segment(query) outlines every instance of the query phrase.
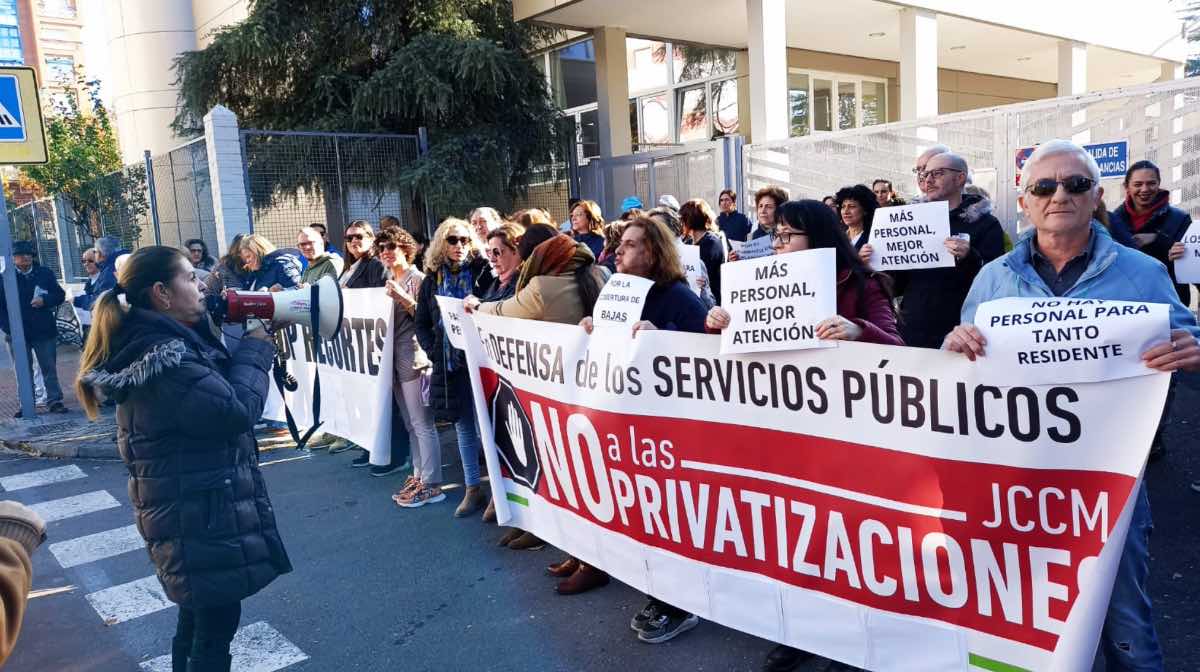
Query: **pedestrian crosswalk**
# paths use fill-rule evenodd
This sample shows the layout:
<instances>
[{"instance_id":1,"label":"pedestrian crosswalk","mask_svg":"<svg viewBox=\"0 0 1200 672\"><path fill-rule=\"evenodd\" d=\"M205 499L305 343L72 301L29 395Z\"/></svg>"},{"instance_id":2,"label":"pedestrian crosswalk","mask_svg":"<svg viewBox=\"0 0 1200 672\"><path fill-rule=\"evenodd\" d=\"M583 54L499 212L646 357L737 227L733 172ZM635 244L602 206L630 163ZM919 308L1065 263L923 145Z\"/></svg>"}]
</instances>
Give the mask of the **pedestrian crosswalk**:
<instances>
[{"instance_id":1,"label":"pedestrian crosswalk","mask_svg":"<svg viewBox=\"0 0 1200 672\"><path fill-rule=\"evenodd\" d=\"M88 488L88 474L78 466L72 465L32 469L0 477L0 489L28 505L40 514L50 526L50 537L55 538L55 523L73 520L71 529L78 529L89 514L127 506L109 491ZM167 598L148 558L144 554L148 575L128 582L96 589L84 596L87 603L105 625L119 628L122 624L176 607ZM131 524L109 529L102 529L48 544L47 551L64 570L83 570L87 576L104 576L104 572L92 572L85 569L91 564L144 549L145 545L135 525ZM308 656L268 623L260 621L240 627L231 645L234 672L275 672L306 660ZM169 672L171 668L170 653L139 663L143 672ZM169 649L173 628L161 634L163 649ZM52 498L40 497L43 492L52 494ZM27 464L31 466L41 464L31 459ZM67 493L63 489L75 489L76 493Z\"/></svg>"}]
</instances>

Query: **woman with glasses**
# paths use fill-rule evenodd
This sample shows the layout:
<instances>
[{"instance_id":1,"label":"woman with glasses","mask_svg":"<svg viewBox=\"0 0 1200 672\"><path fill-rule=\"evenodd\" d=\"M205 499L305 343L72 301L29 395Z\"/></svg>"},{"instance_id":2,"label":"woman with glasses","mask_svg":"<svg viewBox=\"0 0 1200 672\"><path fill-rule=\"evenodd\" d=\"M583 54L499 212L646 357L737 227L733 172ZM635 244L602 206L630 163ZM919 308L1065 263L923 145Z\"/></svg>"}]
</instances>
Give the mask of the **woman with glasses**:
<instances>
[{"instance_id":1,"label":"woman with glasses","mask_svg":"<svg viewBox=\"0 0 1200 672\"><path fill-rule=\"evenodd\" d=\"M576 241L587 245L594 258L599 257L603 250L605 241L604 232L604 221L600 207L595 201L583 200L576 204L570 212L571 234Z\"/></svg>"},{"instance_id":2,"label":"woman with glasses","mask_svg":"<svg viewBox=\"0 0 1200 672\"><path fill-rule=\"evenodd\" d=\"M898 331L888 276L873 271L859 258L832 210L818 200L787 201L777 209L775 230L771 233L774 254L832 247L836 252L837 314L821 322L816 331L818 338L833 340L852 340L889 345L905 345ZM706 325L709 330L718 332L729 325L731 315L719 306L709 310Z\"/></svg>"},{"instance_id":3,"label":"woman with glasses","mask_svg":"<svg viewBox=\"0 0 1200 672\"><path fill-rule=\"evenodd\" d=\"M517 247L525 231L525 227L513 222L506 222L489 233L485 253L491 267L493 281L480 299L485 302L499 301L509 298L515 293L516 276L521 260Z\"/></svg>"},{"instance_id":4,"label":"woman with glasses","mask_svg":"<svg viewBox=\"0 0 1200 672\"><path fill-rule=\"evenodd\" d=\"M463 469L464 495L454 514L458 518L470 515L485 505L487 499L480 487L481 476L479 459L481 441L475 415L473 396L464 353L451 345L445 331L436 297L441 296L464 299L473 293L487 263L478 253L480 247L468 223L459 219L450 218L442 222L432 236L425 260L425 277L419 289L415 319L417 341L432 362L429 401L437 420L454 422Z\"/></svg>"},{"instance_id":5,"label":"woman with glasses","mask_svg":"<svg viewBox=\"0 0 1200 672\"><path fill-rule=\"evenodd\" d=\"M374 242L375 257L384 265L387 293L393 304L393 394L411 450L413 470L401 490L393 495L393 502L404 508L415 508L445 500L445 496L440 487L442 477L440 445L430 409L424 403L422 394L423 380L431 364L416 339L417 297L425 275L411 263L417 252L417 243L408 232L398 226L382 229ZM395 433L402 428L393 423Z\"/></svg>"},{"instance_id":6,"label":"woman with glasses","mask_svg":"<svg viewBox=\"0 0 1200 672\"><path fill-rule=\"evenodd\" d=\"M207 271L211 272L218 262L210 255L206 244L203 240L196 238L185 241L185 247L194 269Z\"/></svg>"},{"instance_id":7,"label":"woman with glasses","mask_svg":"<svg viewBox=\"0 0 1200 672\"><path fill-rule=\"evenodd\" d=\"M351 222L344 235L345 255L345 266L339 278L339 284L346 289L358 288L381 287L385 286L385 267L374 255L374 230L368 222L360 219Z\"/></svg>"}]
</instances>

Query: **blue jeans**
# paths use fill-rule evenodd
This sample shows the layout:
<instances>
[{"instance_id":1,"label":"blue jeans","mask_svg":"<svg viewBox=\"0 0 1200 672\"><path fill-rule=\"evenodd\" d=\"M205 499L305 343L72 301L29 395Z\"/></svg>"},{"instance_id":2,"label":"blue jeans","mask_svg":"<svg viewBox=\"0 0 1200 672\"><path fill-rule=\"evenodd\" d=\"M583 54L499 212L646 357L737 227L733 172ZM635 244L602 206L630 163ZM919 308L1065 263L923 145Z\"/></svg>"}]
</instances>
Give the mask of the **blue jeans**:
<instances>
[{"instance_id":1,"label":"blue jeans","mask_svg":"<svg viewBox=\"0 0 1200 672\"><path fill-rule=\"evenodd\" d=\"M1151 603L1146 587L1149 570L1149 540L1153 527L1148 497L1144 484L1135 495L1136 501L1126 541L1116 574L1113 590L1101 636L1101 643L1108 672L1161 672L1163 668L1163 656L1156 634Z\"/></svg>"},{"instance_id":2,"label":"blue jeans","mask_svg":"<svg viewBox=\"0 0 1200 672\"><path fill-rule=\"evenodd\" d=\"M46 403L51 404L63 401L63 394L59 383L56 365L56 338L51 338L34 341L26 341L27 351L31 359L36 355L37 365L42 375L46 394ZM10 339L7 344L15 366L17 361L13 344ZM30 377L32 382L32 361L30 361Z\"/></svg>"},{"instance_id":3,"label":"blue jeans","mask_svg":"<svg viewBox=\"0 0 1200 672\"><path fill-rule=\"evenodd\" d=\"M479 453L481 449L481 440L475 415L471 412L462 414L454 423L456 433L459 452L463 468L464 482L467 487L476 486L480 483L481 477L479 458Z\"/></svg>"}]
</instances>

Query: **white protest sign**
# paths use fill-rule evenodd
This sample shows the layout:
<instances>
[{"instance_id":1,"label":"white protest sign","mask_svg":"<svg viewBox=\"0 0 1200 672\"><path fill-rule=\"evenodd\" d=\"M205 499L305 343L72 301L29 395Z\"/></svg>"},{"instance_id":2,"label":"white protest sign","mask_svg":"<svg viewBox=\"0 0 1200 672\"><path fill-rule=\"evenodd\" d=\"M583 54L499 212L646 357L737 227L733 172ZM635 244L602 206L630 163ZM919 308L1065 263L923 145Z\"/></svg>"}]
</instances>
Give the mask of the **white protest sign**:
<instances>
[{"instance_id":1,"label":"white protest sign","mask_svg":"<svg viewBox=\"0 0 1200 672\"><path fill-rule=\"evenodd\" d=\"M1154 374L1139 358L1148 347L1170 341L1169 304L1077 299L1005 298L981 303L974 322L986 340L985 355L977 361L981 379L1000 386L1087 383Z\"/></svg>"},{"instance_id":2,"label":"white protest sign","mask_svg":"<svg viewBox=\"0 0 1200 672\"><path fill-rule=\"evenodd\" d=\"M742 249L745 243L744 241L728 240L731 250L736 253L739 253Z\"/></svg>"},{"instance_id":3,"label":"white protest sign","mask_svg":"<svg viewBox=\"0 0 1200 672\"><path fill-rule=\"evenodd\" d=\"M442 315L443 328L451 345L460 350L464 348L463 325L464 308L463 310L463 300L450 297L436 296L437 301Z\"/></svg>"},{"instance_id":4,"label":"white protest sign","mask_svg":"<svg viewBox=\"0 0 1200 672\"><path fill-rule=\"evenodd\" d=\"M945 248L945 240L950 237L949 212L947 201L925 203L879 208L874 215L868 242L873 251L870 264L873 269L881 271L946 267L953 267L955 263L954 257Z\"/></svg>"},{"instance_id":5,"label":"white protest sign","mask_svg":"<svg viewBox=\"0 0 1200 672\"><path fill-rule=\"evenodd\" d=\"M796 252L722 266L722 306L730 313L730 324L721 332L721 354L804 349L818 347L835 347L837 343L819 340L814 332L818 323L836 314L836 256L832 247Z\"/></svg>"},{"instance_id":6,"label":"white protest sign","mask_svg":"<svg viewBox=\"0 0 1200 672\"><path fill-rule=\"evenodd\" d=\"M631 326L640 319L647 294L654 283L650 279L622 273L616 273L611 276L601 291L594 308L592 316L594 326Z\"/></svg>"},{"instance_id":7,"label":"white protest sign","mask_svg":"<svg viewBox=\"0 0 1200 672\"><path fill-rule=\"evenodd\" d=\"M700 250L698 245L686 245L681 242L677 241L676 245L686 276L687 285L698 295L702 295L700 280L704 275L704 267L701 261L700 254Z\"/></svg>"},{"instance_id":8,"label":"white protest sign","mask_svg":"<svg viewBox=\"0 0 1200 672\"><path fill-rule=\"evenodd\" d=\"M737 252L739 261L762 258L773 254L772 241L771 236L767 235L755 239L746 241Z\"/></svg>"},{"instance_id":9,"label":"white protest sign","mask_svg":"<svg viewBox=\"0 0 1200 672\"><path fill-rule=\"evenodd\" d=\"M1180 283L1200 283L1200 222L1193 222L1186 232L1182 240L1185 247L1185 253L1183 258L1174 261L1174 266L1176 281Z\"/></svg>"}]
</instances>

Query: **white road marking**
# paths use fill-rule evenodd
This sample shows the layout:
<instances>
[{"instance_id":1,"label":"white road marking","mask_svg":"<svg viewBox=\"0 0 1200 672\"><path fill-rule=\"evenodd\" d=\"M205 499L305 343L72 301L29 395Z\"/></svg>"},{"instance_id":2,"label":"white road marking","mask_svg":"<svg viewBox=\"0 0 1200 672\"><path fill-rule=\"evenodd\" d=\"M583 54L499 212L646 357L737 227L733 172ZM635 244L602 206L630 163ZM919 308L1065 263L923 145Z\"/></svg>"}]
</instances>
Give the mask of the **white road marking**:
<instances>
[{"instance_id":1,"label":"white road marking","mask_svg":"<svg viewBox=\"0 0 1200 672\"><path fill-rule=\"evenodd\" d=\"M106 625L113 625L175 606L167 598L156 576L152 576L111 587L86 595L88 601L103 620Z\"/></svg>"},{"instance_id":2,"label":"white road marking","mask_svg":"<svg viewBox=\"0 0 1200 672\"><path fill-rule=\"evenodd\" d=\"M58 467L8 476L0 478L0 489L7 491L12 491L83 478L87 476L77 465L69 465L68 466Z\"/></svg>"},{"instance_id":3,"label":"white road marking","mask_svg":"<svg viewBox=\"0 0 1200 672\"><path fill-rule=\"evenodd\" d=\"M257 622L239 629L231 644L231 652L233 659L231 669L235 672L273 672L308 659L309 657L277 631L265 622ZM169 654L140 663L142 672L171 672L171 658Z\"/></svg>"},{"instance_id":4,"label":"white road marking","mask_svg":"<svg viewBox=\"0 0 1200 672\"><path fill-rule=\"evenodd\" d=\"M102 490L45 502L29 505L36 512L48 523L82 515L97 511L119 507L121 503L106 491Z\"/></svg>"},{"instance_id":5,"label":"white road marking","mask_svg":"<svg viewBox=\"0 0 1200 672\"><path fill-rule=\"evenodd\" d=\"M63 568L73 567L118 555L145 547L144 542L137 530L135 524L124 527L50 544L48 548Z\"/></svg>"},{"instance_id":6,"label":"white road marking","mask_svg":"<svg viewBox=\"0 0 1200 672\"><path fill-rule=\"evenodd\" d=\"M966 512L931 507L899 501L833 486L762 471L737 467L686 460L681 460L680 464L682 468L758 479L829 495L897 511L957 521L967 521Z\"/></svg>"}]
</instances>

